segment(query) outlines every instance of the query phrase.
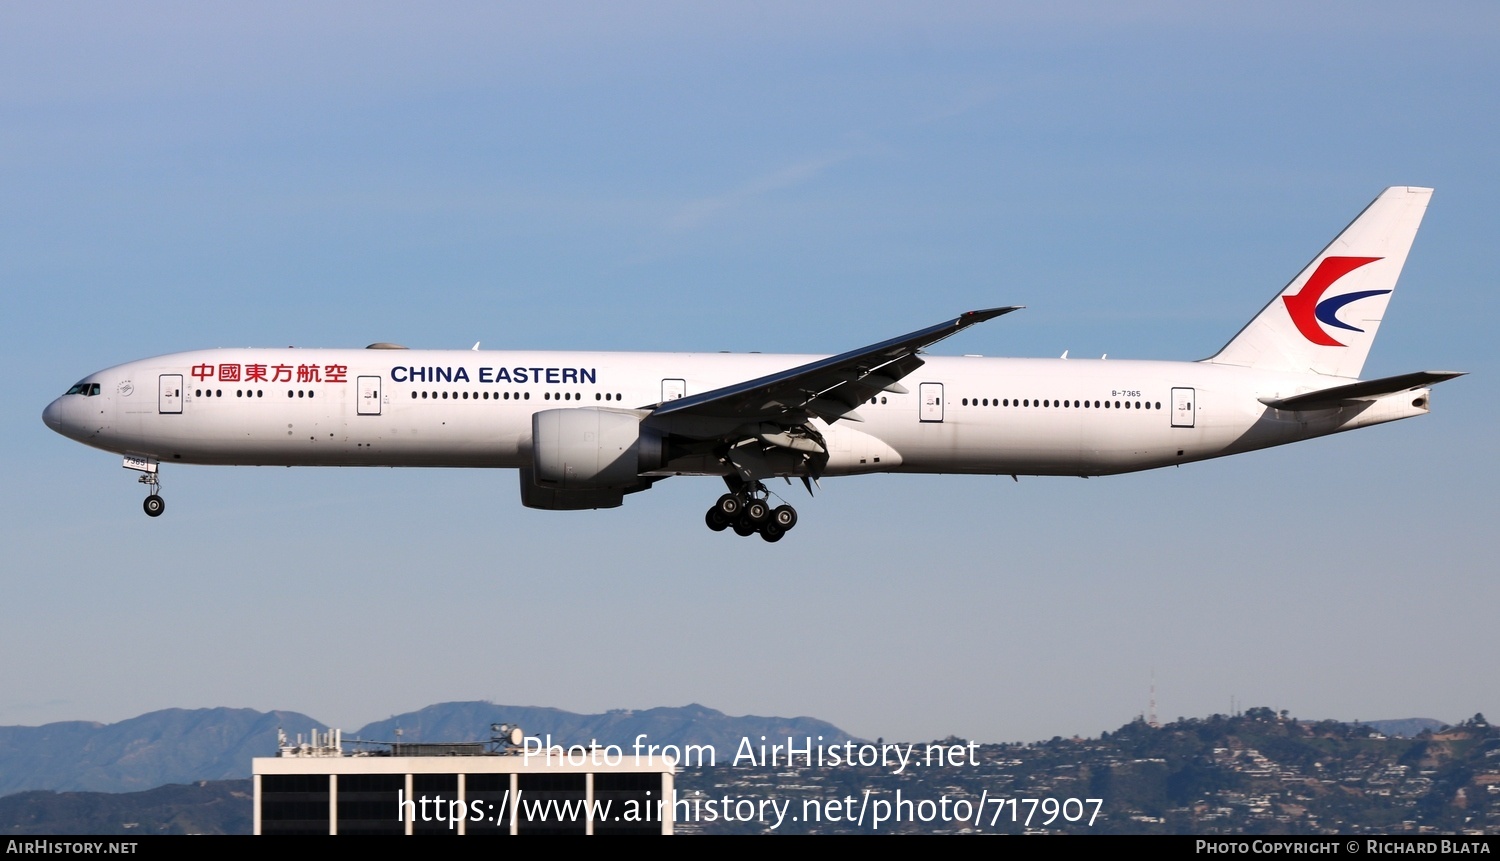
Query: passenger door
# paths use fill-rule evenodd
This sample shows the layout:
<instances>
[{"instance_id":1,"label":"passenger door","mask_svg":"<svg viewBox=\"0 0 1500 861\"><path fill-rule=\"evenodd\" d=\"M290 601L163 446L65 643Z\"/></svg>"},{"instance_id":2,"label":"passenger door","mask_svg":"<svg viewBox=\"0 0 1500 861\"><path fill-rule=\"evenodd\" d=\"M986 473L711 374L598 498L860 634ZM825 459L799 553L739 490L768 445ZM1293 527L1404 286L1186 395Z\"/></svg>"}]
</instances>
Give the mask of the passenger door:
<instances>
[{"instance_id":1,"label":"passenger door","mask_svg":"<svg viewBox=\"0 0 1500 861\"><path fill-rule=\"evenodd\" d=\"M920 409L920 421L926 423L941 423L944 419L943 390L943 383L921 383L919 387Z\"/></svg>"},{"instance_id":2,"label":"passenger door","mask_svg":"<svg viewBox=\"0 0 1500 861\"><path fill-rule=\"evenodd\" d=\"M158 405L160 414L181 414L183 410L183 376L179 374L165 374L159 376L159 392Z\"/></svg>"}]
</instances>

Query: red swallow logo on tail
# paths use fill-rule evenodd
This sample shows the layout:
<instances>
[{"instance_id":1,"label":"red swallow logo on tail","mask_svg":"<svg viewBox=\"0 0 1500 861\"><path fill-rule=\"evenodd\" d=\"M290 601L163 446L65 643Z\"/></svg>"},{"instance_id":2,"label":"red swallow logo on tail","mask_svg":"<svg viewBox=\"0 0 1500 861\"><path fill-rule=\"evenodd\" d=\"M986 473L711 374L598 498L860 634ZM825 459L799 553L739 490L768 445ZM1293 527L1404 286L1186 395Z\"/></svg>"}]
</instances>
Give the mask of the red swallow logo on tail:
<instances>
[{"instance_id":1,"label":"red swallow logo on tail","mask_svg":"<svg viewBox=\"0 0 1500 861\"><path fill-rule=\"evenodd\" d=\"M1327 257L1321 261L1316 270L1297 294L1282 297L1291 318L1299 331L1311 342L1318 345L1341 347L1346 345L1334 339L1320 324L1357 332L1364 330L1344 322L1336 315L1344 306L1361 299L1393 292L1389 290L1360 291L1336 295L1320 302L1320 298L1327 289L1349 272L1384 258L1372 257Z\"/></svg>"}]
</instances>

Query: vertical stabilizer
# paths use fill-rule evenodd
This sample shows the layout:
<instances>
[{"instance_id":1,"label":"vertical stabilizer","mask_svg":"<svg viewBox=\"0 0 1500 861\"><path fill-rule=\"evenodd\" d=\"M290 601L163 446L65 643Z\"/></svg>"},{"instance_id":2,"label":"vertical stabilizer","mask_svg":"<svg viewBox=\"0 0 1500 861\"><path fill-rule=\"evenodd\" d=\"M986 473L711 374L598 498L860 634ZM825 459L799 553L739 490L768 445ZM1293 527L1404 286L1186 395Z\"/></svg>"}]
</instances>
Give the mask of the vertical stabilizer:
<instances>
[{"instance_id":1,"label":"vertical stabilizer","mask_svg":"<svg viewBox=\"0 0 1500 861\"><path fill-rule=\"evenodd\" d=\"M1386 189L1327 247L1209 362L1282 371L1309 372L1357 379L1364 364L1429 201L1432 188L1394 187Z\"/></svg>"}]
</instances>

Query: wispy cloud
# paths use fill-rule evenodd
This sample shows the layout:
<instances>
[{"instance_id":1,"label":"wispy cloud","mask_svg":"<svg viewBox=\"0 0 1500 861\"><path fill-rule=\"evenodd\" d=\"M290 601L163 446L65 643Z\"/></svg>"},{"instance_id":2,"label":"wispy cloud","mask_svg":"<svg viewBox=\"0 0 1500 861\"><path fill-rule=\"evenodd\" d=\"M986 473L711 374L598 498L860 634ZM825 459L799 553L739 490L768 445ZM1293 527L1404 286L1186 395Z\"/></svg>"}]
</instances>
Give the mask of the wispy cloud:
<instances>
[{"instance_id":1,"label":"wispy cloud","mask_svg":"<svg viewBox=\"0 0 1500 861\"><path fill-rule=\"evenodd\" d=\"M985 106L999 99L1008 88L997 85L978 87L972 87L952 94L942 101L933 109L920 115L914 120L917 125L929 124L959 116Z\"/></svg>"},{"instance_id":2,"label":"wispy cloud","mask_svg":"<svg viewBox=\"0 0 1500 861\"><path fill-rule=\"evenodd\" d=\"M853 158L858 151L848 150L802 160L754 178L734 188L719 194L689 201L668 218L667 227L674 231L692 229L725 212L772 193L811 181L830 168Z\"/></svg>"}]
</instances>

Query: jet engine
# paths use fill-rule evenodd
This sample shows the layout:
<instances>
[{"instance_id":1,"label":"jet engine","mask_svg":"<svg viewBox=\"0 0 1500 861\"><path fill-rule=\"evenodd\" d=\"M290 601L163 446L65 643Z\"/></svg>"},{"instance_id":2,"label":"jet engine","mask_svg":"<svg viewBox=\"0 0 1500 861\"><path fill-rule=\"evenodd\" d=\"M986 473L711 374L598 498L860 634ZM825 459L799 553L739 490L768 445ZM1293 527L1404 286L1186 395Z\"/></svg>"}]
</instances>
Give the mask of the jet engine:
<instances>
[{"instance_id":1,"label":"jet engine","mask_svg":"<svg viewBox=\"0 0 1500 861\"><path fill-rule=\"evenodd\" d=\"M663 437L641 427L642 413L601 408L572 408L541 411L533 415L532 432L534 483L540 488L567 491L594 490L628 490L650 482L639 477L641 473L661 468L665 464L667 448Z\"/></svg>"}]
</instances>

